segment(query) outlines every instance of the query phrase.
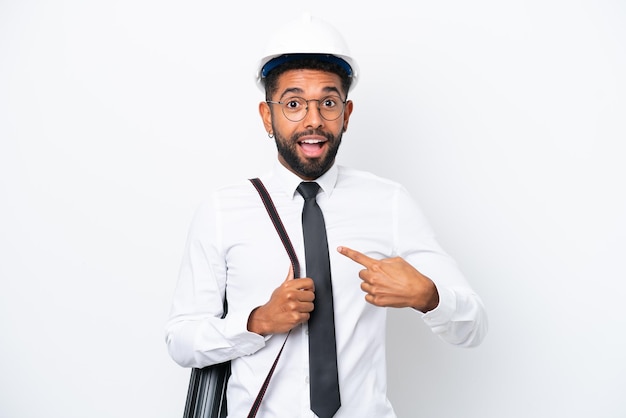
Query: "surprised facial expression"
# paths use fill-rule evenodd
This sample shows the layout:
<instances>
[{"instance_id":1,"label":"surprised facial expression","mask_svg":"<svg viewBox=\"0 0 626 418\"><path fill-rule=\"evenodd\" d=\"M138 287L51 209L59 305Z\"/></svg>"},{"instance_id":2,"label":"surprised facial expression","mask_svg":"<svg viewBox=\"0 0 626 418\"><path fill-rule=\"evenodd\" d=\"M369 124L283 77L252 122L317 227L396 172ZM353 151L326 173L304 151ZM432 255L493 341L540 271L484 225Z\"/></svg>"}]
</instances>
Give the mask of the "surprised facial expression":
<instances>
[{"instance_id":1,"label":"surprised facial expression","mask_svg":"<svg viewBox=\"0 0 626 418\"><path fill-rule=\"evenodd\" d=\"M347 129L349 117L352 110L352 102L348 101L344 108L341 102L335 105L343 107L343 111L335 120L328 120L321 115L320 106L326 105L318 101L329 96L335 96L345 101L345 94L342 90L340 77L336 74L317 70L288 70L279 77L277 91L270 100L285 103L296 97L308 100L306 113L302 119L296 122L289 120L284 113L282 104L261 102L260 111L267 131L273 133L278 151L278 159L283 165L303 179L314 180L326 172L333 164L341 142L343 132Z\"/></svg>"}]
</instances>

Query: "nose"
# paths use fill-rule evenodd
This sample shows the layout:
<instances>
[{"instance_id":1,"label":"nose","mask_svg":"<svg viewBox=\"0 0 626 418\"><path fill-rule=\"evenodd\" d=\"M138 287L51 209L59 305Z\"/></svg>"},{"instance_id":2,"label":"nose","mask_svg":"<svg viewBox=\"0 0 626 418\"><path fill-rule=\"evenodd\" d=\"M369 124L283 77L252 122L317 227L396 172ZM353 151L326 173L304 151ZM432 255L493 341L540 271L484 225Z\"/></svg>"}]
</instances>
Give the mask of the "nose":
<instances>
[{"instance_id":1,"label":"nose","mask_svg":"<svg viewBox=\"0 0 626 418\"><path fill-rule=\"evenodd\" d=\"M304 119L304 122L307 127L317 128L323 125L324 118L321 116L320 107L320 100L316 99L307 100L307 112Z\"/></svg>"}]
</instances>

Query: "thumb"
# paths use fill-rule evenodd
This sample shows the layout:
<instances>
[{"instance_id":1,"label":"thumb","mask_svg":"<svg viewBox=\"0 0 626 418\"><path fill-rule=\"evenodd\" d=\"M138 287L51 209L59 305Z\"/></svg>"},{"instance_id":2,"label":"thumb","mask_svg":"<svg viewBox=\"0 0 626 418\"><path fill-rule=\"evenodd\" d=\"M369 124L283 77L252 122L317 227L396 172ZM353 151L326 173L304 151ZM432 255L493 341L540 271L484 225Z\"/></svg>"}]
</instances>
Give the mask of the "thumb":
<instances>
[{"instance_id":1,"label":"thumb","mask_svg":"<svg viewBox=\"0 0 626 418\"><path fill-rule=\"evenodd\" d=\"M292 280L294 280L294 276L293 265L290 264L289 269L287 276L285 280L285 282Z\"/></svg>"}]
</instances>

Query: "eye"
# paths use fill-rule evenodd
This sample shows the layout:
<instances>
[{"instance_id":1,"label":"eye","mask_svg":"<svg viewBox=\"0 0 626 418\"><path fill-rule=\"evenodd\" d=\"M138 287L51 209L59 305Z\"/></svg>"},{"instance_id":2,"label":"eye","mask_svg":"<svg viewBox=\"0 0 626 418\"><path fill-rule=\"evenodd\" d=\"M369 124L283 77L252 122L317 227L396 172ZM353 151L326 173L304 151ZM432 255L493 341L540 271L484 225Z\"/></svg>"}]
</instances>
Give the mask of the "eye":
<instances>
[{"instance_id":1,"label":"eye","mask_svg":"<svg viewBox=\"0 0 626 418\"><path fill-rule=\"evenodd\" d=\"M338 98L333 96L329 96L329 97L324 98L320 103L322 107L327 108L332 108L336 106L339 100Z\"/></svg>"},{"instance_id":2,"label":"eye","mask_svg":"<svg viewBox=\"0 0 626 418\"><path fill-rule=\"evenodd\" d=\"M304 106L305 106L305 102L303 99L295 97L295 98L288 99L284 101L284 105L286 109L293 110L297 110Z\"/></svg>"}]
</instances>

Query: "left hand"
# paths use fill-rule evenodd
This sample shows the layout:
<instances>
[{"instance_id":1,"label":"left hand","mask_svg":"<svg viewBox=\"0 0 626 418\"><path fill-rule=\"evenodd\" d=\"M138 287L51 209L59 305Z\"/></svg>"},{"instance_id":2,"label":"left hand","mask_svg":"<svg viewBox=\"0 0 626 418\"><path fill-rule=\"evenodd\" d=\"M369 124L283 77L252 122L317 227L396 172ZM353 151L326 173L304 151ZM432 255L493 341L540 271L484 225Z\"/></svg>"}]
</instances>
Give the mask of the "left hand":
<instances>
[{"instance_id":1,"label":"left hand","mask_svg":"<svg viewBox=\"0 0 626 418\"><path fill-rule=\"evenodd\" d=\"M375 306L386 307L411 307L424 313L436 308L439 303L439 297L437 289L433 281L421 273L402 258L398 257L376 260L348 247L338 247L338 252L366 268L359 272L359 276L362 280L361 289L366 293L365 300Z\"/></svg>"}]
</instances>

